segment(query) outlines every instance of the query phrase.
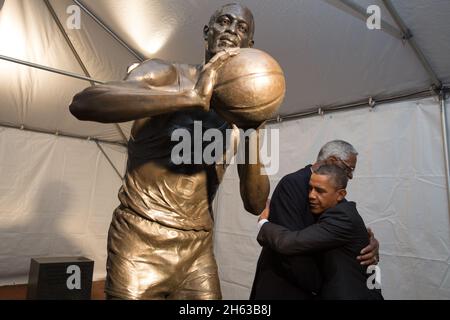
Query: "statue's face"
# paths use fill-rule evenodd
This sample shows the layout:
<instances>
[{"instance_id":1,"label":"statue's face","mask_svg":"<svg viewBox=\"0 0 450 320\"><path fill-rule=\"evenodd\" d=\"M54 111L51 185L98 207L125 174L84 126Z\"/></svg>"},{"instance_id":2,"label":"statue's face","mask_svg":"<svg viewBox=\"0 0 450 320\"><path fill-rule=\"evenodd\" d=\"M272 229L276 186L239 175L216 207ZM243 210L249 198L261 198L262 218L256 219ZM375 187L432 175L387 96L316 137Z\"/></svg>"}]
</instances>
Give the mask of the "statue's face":
<instances>
[{"instance_id":1,"label":"statue's face","mask_svg":"<svg viewBox=\"0 0 450 320\"><path fill-rule=\"evenodd\" d=\"M210 22L209 26L205 27L205 38L208 42L208 46L207 50L213 55L223 49L228 48L240 47L242 48L251 47L253 44L253 18L251 12L246 8L244 8L239 5L230 5L224 7L215 14L215 19Z\"/></svg>"}]
</instances>

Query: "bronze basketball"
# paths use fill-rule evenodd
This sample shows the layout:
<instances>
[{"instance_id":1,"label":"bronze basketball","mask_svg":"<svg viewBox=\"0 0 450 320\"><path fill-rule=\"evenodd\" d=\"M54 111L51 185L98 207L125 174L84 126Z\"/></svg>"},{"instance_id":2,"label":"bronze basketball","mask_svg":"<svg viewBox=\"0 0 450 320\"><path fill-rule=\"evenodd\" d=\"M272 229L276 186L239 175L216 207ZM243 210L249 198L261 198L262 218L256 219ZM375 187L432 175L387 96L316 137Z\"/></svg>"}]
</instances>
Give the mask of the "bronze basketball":
<instances>
[{"instance_id":1,"label":"bronze basketball","mask_svg":"<svg viewBox=\"0 0 450 320\"><path fill-rule=\"evenodd\" d=\"M214 89L212 105L216 112L228 121L244 128L255 127L274 116L283 101L285 94L285 80L283 71L275 59L265 52L257 49L245 48L240 50L238 55L229 59L221 68L218 72L218 77Z\"/></svg>"}]
</instances>

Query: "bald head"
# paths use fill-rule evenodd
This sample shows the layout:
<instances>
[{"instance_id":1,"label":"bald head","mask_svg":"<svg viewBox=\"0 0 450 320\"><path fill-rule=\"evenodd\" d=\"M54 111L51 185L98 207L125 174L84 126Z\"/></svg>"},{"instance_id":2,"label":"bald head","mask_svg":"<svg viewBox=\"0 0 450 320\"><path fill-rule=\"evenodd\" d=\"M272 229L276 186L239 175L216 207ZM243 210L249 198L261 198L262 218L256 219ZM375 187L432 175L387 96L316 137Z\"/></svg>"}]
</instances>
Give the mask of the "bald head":
<instances>
[{"instance_id":1,"label":"bald head","mask_svg":"<svg viewBox=\"0 0 450 320\"><path fill-rule=\"evenodd\" d=\"M224 5L215 11L213 15L212 15L208 24L210 28L214 23L217 18L224 14L230 13L234 13L237 15L244 17L245 19L249 24L249 34L251 39L253 39L255 24L253 15L250 9L249 8L238 3L230 3Z\"/></svg>"},{"instance_id":2,"label":"bald head","mask_svg":"<svg viewBox=\"0 0 450 320\"><path fill-rule=\"evenodd\" d=\"M246 7L236 3L232 3L223 6L216 11L212 16L208 25L204 27L204 38L207 42L206 55L206 61L207 61L220 51L229 48L246 48L253 47L254 21L252 12Z\"/></svg>"}]
</instances>

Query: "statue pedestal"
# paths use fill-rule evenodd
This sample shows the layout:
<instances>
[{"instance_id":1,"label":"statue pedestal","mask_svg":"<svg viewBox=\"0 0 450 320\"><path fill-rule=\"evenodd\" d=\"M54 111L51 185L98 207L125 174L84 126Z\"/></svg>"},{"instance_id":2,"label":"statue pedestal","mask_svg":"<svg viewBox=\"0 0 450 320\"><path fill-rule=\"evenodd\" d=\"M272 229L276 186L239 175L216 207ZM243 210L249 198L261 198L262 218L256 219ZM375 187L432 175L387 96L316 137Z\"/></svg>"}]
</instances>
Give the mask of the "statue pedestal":
<instances>
[{"instance_id":1,"label":"statue pedestal","mask_svg":"<svg viewBox=\"0 0 450 320\"><path fill-rule=\"evenodd\" d=\"M28 284L27 299L38 300L89 300L91 297L92 281L94 261L83 257L47 257L45 258L35 258L31 259Z\"/></svg>"}]
</instances>

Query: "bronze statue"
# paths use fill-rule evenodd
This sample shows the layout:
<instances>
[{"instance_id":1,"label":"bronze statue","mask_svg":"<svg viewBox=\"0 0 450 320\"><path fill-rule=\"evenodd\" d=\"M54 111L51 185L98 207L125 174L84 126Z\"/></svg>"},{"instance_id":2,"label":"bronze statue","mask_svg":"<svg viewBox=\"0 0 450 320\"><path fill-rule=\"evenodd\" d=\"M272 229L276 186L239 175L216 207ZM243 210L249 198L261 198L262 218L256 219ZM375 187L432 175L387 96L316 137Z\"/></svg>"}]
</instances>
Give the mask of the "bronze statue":
<instances>
[{"instance_id":1,"label":"bronze statue","mask_svg":"<svg viewBox=\"0 0 450 320\"><path fill-rule=\"evenodd\" d=\"M210 103L218 69L231 57L239 54L239 48L253 47L254 20L250 9L237 4L228 4L217 10L204 30L204 38L206 42L206 65L177 64L156 59L147 60L130 72L124 81L109 83L88 88L75 96L70 108L71 113L81 120L113 123L135 120L128 145L128 159L126 175L119 193L120 205L114 212L108 235L107 279L105 289L108 298L131 299L220 299L221 295L217 267L213 252L212 222L212 201L226 169L226 164L204 164L174 165L171 159L171 133L178 128L192 129L195 121L202 121L203 129L216 128L222 131L237 127L225 121L215 113ZM258 158L257 164L237 164L240 181L240 193L246 210L257 216L264 208L269 192L269 181ZM249 141L241 141L247 146Z\"/></svg>"}]
</instances>

